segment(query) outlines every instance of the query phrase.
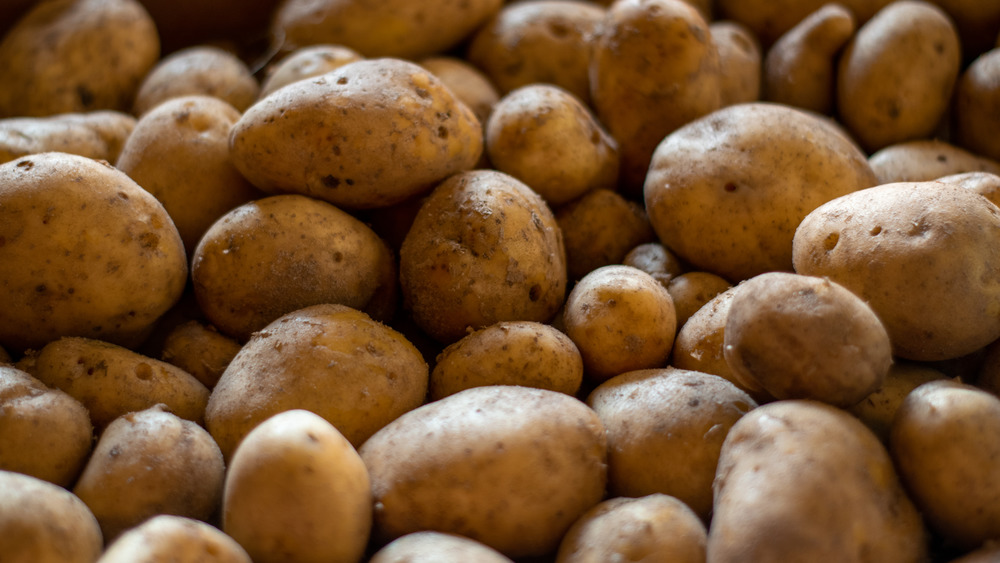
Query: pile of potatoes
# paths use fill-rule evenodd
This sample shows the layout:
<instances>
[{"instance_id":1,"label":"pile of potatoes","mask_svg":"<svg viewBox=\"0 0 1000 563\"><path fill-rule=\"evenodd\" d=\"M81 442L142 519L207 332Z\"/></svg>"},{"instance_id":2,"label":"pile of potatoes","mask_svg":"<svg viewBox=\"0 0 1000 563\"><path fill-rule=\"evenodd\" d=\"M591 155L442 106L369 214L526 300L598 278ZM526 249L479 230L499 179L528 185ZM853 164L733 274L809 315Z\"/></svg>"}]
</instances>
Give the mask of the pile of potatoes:
<instances>
[{"instance_id":1,"label":"pile of potatoes","mask_svg":"<svg viewBox=\"0 0 1000 563\"><path fill-rule=\"evenodd\" d=\"M607 561L968 563L1000 560L1000 73L1000 1L924 0L519 0L18 0L0 5L0 560L15 562L602 562Z\"/></svg>"}]
</instances>

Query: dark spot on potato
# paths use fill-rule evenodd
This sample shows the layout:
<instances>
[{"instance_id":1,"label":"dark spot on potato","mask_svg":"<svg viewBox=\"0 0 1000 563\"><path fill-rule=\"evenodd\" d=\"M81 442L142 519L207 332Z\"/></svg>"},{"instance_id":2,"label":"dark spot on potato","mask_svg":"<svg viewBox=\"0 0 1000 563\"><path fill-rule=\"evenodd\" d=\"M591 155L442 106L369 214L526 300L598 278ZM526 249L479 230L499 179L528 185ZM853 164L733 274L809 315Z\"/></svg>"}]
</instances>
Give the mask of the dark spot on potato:
<instances>
[{"instance_id":1,"label":"dark spot on potato","mask_svg":"<svg viewBox=\"0 0 1000 563\"><path fill-rule=\"evenodd\" d=\"M437 136L442 139L447 139L448 137L448 132L447 128L443 126L439 126L438 130L437 131Z\"/></svg>"},{"instance_id":2,"label":"dark spot on potato","mask_svg":"<svg viewBox=\"0 0 1000 563\"><path fill-rule=\"evenodd\" d=\"M340 179L331 175L326 175L328 176L323 177L322 180L323 185L331 189L336 188L340 185Z\"/></svg>"},{"instance_id":3,"label":"dark spot on potato","mask_svg":"<svg viewBox=\"0 0 1000 563\"><path fill-rule=\"evenodd\" d=\"M134 372L136 376L139 380L146 381L150 380L153 375L153 371L149 364L144 362L140 362L135 368Z\"/></svg>"},{"instance_id":4,"label":"dark spot on potato","mask_svg":"<svg viewBox=\"0 0 1000 563\"><path fill-rule=\"evenodd\" d=\"M935 42L934 45L934 49L937 54L943 54L945 51L945 46L940 42Z\"/></svg>"},{"instance_id":5,"label":"dark spot on potato","mask_svg":"<svg viewBox=\"0 0 1000 563\"><path fill-rule=\"evenodd\" d=\"M36 292L42 293L46 291L48 287L44 284L40 284L35 287Z\"/></svg>"},{"instance_id":6,"label":"dark spot on potato","mask_svg":"<svg viewBox=\"0 0 1000 563\"><path fill-rule=\"evenodd\" d=\"M550 32L554 37L559 38L564 38L570 35L571 29L569 25L564 22L558 21L550 21L548 27Z\"/></svg>"},{"instance_id":7,"label":"dark spot on potato","mask_svg":"<svg viewBox=\"0 0 1000 563\"><path fill-rule=\"evenodd\" d=\"M341 149L339 145L335 145L332 147L332 151L335 156L340 156L341 154Z\"/></svg>"},{"instance_id":8,"label":"dark spot on potato","mask_svg":"<svg viewBox=\"0 0 1000 563\"><path fill-rule=\"evenodd\" d=\"M947 156L943 154L939 154L937 157L937 161L942 163L946 163L948 159L947 160Z\"/></svg>"},{"instance_id":9,"label":"dark spot on potato","mask_svg":"<svg viewBox=\"0 0 1000 563\"><path fill-rule=\"evenodd\" d=\"M688 401L688 406L692 407L696 407L700 405L700 399L696 398L693 398Z\"/></svg>"},{"instance_id":10,"label":"dark spot on potato","mask_svg":"<svg viewBox=\"0 0 1000 563\"><path fill-rule=\"evenodd\" d=\"M125 192L119 191L117 194L118 197L124 200L128 200L130 198L129 197Z\"/></svg>"},{"instance_id":11,"label":"dark spot on potato","mask_svg":"<svg viewBox=\"0 0 1000 563\"><path fill-rule=\"evenodd\" d=\"M537 302L541 297L542 289L539 284L534 284L529 290L529 299L533 302Z\"/></svg>"},{"instance_id":12,"label":"dark spot on potato","mask_svg":"<svg viewBox=\"0 0 1000 563\"><path fill-rule=\"evenodd\" d=\"M24 160L19 162L15 165L19 168L23 168L25 170L31 170L32 167L33 169L33 162L29 160Z\"/></svg>"},{"instance_id":13,"label":"dark spot on potato","mask_svg":"<svg viewBox=\"0 0 1000 563\"><path fill-rule=\"evenodd\" d=\"M831 233L823 240L823 245L824 249L828 252L832 251L837 245L839 241L839 233Z\"/></svg>"},{"instance_id":14,"label":"dark spot on potato","mask_svg":"<svg viewBox=\"0 0 1000 563\"><path fill-rule=\"evenodd\" d=\"M88 87L84 85L78 85L76 89L77 95L80 100L81 104L85 108L89 108L94 102L94 94L90 91Z\"/></svg>"},{"instance_id":15,"label":"dark spot on potato","mask_svg":"<svg viewBox=\"0 0 1000 563\"><path fill-rule=\"evenodd\" d=\"M70 287L70 288L67 289L67 293L72 296L75 292L75 288Z\"/></svg>"},{"instance_id":16,"label":"dark spot on potato","mask_svg":"<svg viewBox=\"0 0 1000 563\"><path fill-rule=\"evenodd\" d=\"M726 192L734 192L737 190L737 186L733 181L732 183L731 181L726 183L723 187Z\"/></svg>"},{"instance_id":17,"label":"dark spot on potato","mask_svg":"<svg viewBox=\"0 0 1000 563\"><path fill-rule=\"evenodd\" d=\"M870 236L875 236L879 235L882 231L882 229L880 226L876 226L869 231Z\"/></svg>"},{"instance_id":18,"label":"dark spot on potato","mask_svg":"<svg viewBox=\"0 0 1000 563\"><path fill-rule=\"evenodd\" d=\"M419 97L424 98L426 98L431 97L429 93L426 89L417 87L415 91Z\"/></svg>"},{"instance_id":19,"label":"dark spot on potato","mask_svg":"<svg viewBox=\"0 0 1000 563\"><path fill-rule=\"evenodd\" d=\"M138 237L138 241L141 247L143 248L152 250L158 248L159 238L160 238L156 233L148 232L143 234Z\"/></svg>"}]
</instances>

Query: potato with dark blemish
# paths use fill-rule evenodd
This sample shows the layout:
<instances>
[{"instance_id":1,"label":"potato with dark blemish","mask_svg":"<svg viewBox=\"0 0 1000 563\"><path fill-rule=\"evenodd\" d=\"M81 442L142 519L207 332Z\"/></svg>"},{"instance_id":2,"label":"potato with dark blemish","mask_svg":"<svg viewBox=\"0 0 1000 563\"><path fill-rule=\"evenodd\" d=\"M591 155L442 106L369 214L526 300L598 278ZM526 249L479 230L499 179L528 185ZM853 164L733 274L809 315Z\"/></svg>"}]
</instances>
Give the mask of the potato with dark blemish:
<instances>
[{"instance_id":1,"label":"potato with dark blemish","mask_svg":"<svg viewBox=\"0 0 1000 563\"><path fill-rule=\"evenodd\" d=\"M347 64L364 59L361 55L352 49L341 45L313 45L299 48L268 68L259 93L259 98L263 98L278 89L291 83L325 74Z\"/></svg>"},{"instance_id":2,"label":"potato with dark blemish","mask_svg":"<svg viewBox=\"0 0 1000 563\"><path fill-rule=\"evenodd\" d=\"M761 77L762 57L761 48L755 35L743 25L732 21L717 21L709 23L709 27L713 40L719 52L721 79L721 107L741 103L757 102L761 97Z\"/></svg>"}]
</instances>

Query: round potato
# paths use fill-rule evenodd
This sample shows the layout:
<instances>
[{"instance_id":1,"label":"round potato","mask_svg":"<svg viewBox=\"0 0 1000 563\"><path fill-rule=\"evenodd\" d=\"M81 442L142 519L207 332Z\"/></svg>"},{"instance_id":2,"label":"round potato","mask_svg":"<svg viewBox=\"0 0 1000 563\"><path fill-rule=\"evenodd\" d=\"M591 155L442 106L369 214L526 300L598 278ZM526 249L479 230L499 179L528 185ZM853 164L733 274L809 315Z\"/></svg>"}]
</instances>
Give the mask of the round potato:
<instances>
[{"instance_id":1,"label":"round potato","mask_svg":"<svg viewBox=\"0 0 1000 563\"><path fill-rule=\"evenodd\" d=\"M595 189L556 209L556 220L562 232L567 256L567 272L570 280L578 280L599 267L622 263L627 253L637 245L652 242L656 238L646 213L641 204L627 199L617 192L607 189Z\"/></svg>"},{"instance_id":2,"label":"round potato","mask_svg":"<svg viewBox=\"0 0 1000 563\"><path fill-rule=\"evenodd\" d=\"M228 365L240 350L241 346L238 342L220 333L211 325L206 325L196 320L191 320L178 325L168 332L163 343L161 359L189 373L209 389L213 388Z\"/></svg>"},{"instance_id":3,"label":"round potato","mask_svg":"<svg viewBox=\"0 0 1000 563\"><path fill-rule=\"evenodd\" d=\"M954 121L955 137L958 144L972 151L996 160L1000 160L1000 141L990 133L995 131L998 124L997 113L994 108L1000 107L1000 87L997 82L1000 78L1000 49L993 49L976 58L963 72L956 86L954 109Z\"/></svg>"},{"instance_id":4,"label":"round potato","mask_svg":"<svg viewBox=\"0 0 1000 563\"><path fill-rule=\"evenodd\" d=\"M263 98L278 89L291 83L325 74L349 63L358 61L364 58L354 50L340 45L313 45L298 49L272 66L260 89L259 98Z\"/></svg>"},{"instance_id":5,"label":"round potato","mask_svg":"<svg viewBox=\"0 0 1000 563\"><path fill-rule=\"evenodd\" d=\"M514 563L510 559L493 549L471 539L456 535L430 531L422 531L405 535L393 541L374 554L368 563Z\"/></svg>"},{"instance_id":6,"label":"round potato","mask_svg":"<svg viewBox=\"0 0 1000 563\"><path fill-rule=\"evenodd\" d=\"M260 86L245 63L233 54L220 48L211 46L194 46L174 52L160 60L143 79L135 98L133 113L140 116L166 100L185 96L196 95L210 96L222 100L241 112L247 109L258 97Z\"/></svg>"},{"instance_id":7,"label":"round potato","mask_svg":"<svg viewBox=\"0 0 1000 563\"><path fill-rule=\"evenodd\" d=\"M61 114L44 117L27 117L0 119L0 164L28 155L55 151L79 155L97 160L116 161L123 145L134 129L137 120L132 116L118 111L92 111L94 112Z\"/></svg>"},{"instance_id":8,"label":"round potato","mask_svg":"<svg viewBox=\"0 0 1000 563\"><path fill-rule=\"evenodd\" d=\"M760 46L754 34L743 25L732 21L716 21L709 24L712 38L719 52L721 80L721 107L742 103L756 102L761 98L761 78L762 56Z\"/></svg>"},{"instance_id":9,"label":"round potato","mask_svg":"<svg viewBox=\"0 0 1000 563\"><path fill-rule=\"evenodd\" d=\"M869 157L869 163L880 183L931 181L953 174L976 172L987 172L1000 175L1000 162L977 155L944 141L933 139L923 139L894 144L881 149Z\"/></svg>"},{"instance_id":10,"label":"round potato","mask_svg":"<svg viewBox=\"0 0 1000 563\"><path fill-rule=\"evenodd\" d=\"M470 63L458 58L445 56L436 56L420 60L419 64L439 78L456 96L460 100L470 108L484 128L500 96L496 88L484 74Z\"/></svg>"},{"instance_id":11,"label":"round potato","mask_svg":"<svg viewBox=\"0 0 1000 563\"><path fill-rule=\"evenodd\" d=\"M671 279L684 273L685 267L674 253L658 242L650 242L637 245L628 252L621 262L625 265L635 267L651 275L666 287Z\"/></svg>"},{"instance_id":12,"label":"round potato","mask_svg":"<svg viewBox=\"0 0 1000 563\"><path fill-rule=\"evenodd\" d=\"M671 296L675 308L678 330L682 327L692 315L717 295L729 289L731 285L728 281L721 277L708 272L688 272L671 278L666 287Z\"/></svg>"},{"instance_id":13,"label":"round potato","mask_svg":"<svg viewBox=\"0 0 1000 563\"><path fill-rule=\"evenodd\" d=\"M195 519L172 515L158 515L126 531L107 547L96 563L160 563L164 561L175 563L203 563L209 555L213 563L251 563L250 557L238 543L215 527Z\"/></svg>"}]
</instances>

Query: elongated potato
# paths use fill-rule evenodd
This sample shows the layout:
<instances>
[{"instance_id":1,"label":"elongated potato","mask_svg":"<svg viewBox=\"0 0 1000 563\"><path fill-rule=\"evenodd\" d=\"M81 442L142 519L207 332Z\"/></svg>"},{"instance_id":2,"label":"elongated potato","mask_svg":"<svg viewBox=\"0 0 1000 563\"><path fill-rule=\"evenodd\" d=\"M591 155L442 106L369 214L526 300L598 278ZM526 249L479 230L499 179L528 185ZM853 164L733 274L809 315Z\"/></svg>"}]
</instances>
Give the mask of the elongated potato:
<instances>
[{"instance_id":1,"label":"elongated potato","mask_svg":"<svg viewBox=\"0 0 1000 563\"><path fill-rule=\"evenodd\" d=\"M883 148L869 156L869 163L880 184L899 182L915 182L936 180L948 175L973 172L987 172L1000 175L1000 162L983 156L977 155L950 143L936 139L910 141L894 144Z\"/></svg>"},{"instance_id":2,"label":"elongated potato","mask_svg":"<svg viewBox=\"0 0 1000 563\"><path fill-rule=\"evenodd\" d=\"M130 115L114 111L96 111L85 113L73 113L34 118L27 117L2 119L0 123L0 164L26 155L55 151L83 156L97 160L116 161L126 140L136 126L136 119Z\"/></svg>"}]
</instances>

